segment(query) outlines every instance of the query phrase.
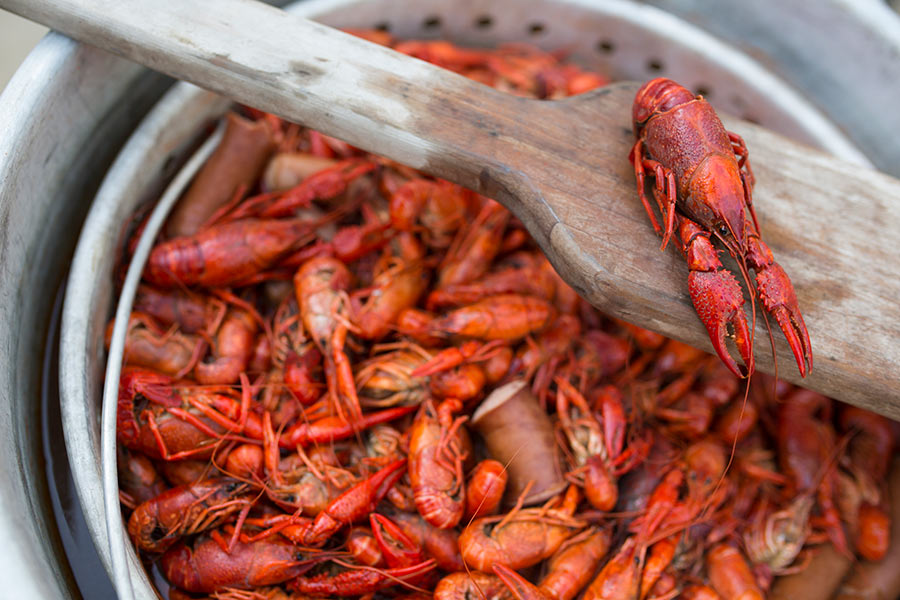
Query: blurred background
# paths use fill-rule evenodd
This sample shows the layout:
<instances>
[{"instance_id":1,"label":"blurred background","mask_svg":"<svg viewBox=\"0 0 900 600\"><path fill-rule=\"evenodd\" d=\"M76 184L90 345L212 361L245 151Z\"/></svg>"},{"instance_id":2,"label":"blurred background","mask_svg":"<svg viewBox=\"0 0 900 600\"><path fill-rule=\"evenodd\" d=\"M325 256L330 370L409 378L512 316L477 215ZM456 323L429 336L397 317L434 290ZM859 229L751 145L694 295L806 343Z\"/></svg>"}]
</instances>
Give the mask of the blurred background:
<instances>
[{"instance_id":1,"label":"blurred background","mask_svg":"<svg viewBox=\"0 0 900 600\"><path fill-rule=\"evenodd\" d=\"M36 24L0 9L0 90L4 89L7 83L23 60L44 34L48 31L47 28Z\"/></svg>"}]
</instances>

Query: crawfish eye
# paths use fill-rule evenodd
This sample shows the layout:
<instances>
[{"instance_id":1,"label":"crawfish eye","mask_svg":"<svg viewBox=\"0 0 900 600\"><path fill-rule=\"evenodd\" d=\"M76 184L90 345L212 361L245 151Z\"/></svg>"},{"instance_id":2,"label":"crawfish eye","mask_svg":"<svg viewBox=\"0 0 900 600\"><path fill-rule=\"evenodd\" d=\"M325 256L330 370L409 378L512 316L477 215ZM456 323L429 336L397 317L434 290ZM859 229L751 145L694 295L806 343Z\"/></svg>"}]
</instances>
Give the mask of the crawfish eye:
<instances>
[{"instance_id":1,"label":"crawfish eye","mask_svg":"<svg viewBox=\"0 0 900 600\"><path fill-rule=\"evenodd\" d=\"M720 225L719 230L720 235L724 238L728 236L729 235L729 231L726 225L722 224L724 225Z\"/></svg>"}]
</instances>

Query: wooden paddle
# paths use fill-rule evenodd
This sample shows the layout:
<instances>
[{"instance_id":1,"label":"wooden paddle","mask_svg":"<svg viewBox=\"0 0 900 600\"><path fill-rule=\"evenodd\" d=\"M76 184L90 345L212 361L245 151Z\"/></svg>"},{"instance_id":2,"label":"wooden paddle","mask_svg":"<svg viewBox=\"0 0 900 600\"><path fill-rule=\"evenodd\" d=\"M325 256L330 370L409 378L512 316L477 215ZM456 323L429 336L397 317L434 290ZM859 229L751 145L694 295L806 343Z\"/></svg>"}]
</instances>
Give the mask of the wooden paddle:
<instances>
[{"instance_id":1,"label":"wooden paddle","mask_svg":"<svg viewBox=\"0 0 900 600\"><path fill-rule=\"evenodd\" d=\"M583 297L610 314L707 350L712 348L688 298L685 262L672 244L664 253L638 199L628 153L633 141L630 114L637 83L618 84L561 101L538 101L511 96L379 46L251 0L130 0L0 0L1 6L80 40L395 160L465 186L503 202L525 224L560 273ZM794 282L812 342L815 360L813 372L803 381L779 330L775 332L779 376L848 402L900 419L900 233L900 182L886 175L837 160L754 125L726 117L725 125L745 138L757 180L754 199L764 238ZM758 369L773 373L774 367L768 336L759 318L755 334Z\"/></svg>"}]
</instances>

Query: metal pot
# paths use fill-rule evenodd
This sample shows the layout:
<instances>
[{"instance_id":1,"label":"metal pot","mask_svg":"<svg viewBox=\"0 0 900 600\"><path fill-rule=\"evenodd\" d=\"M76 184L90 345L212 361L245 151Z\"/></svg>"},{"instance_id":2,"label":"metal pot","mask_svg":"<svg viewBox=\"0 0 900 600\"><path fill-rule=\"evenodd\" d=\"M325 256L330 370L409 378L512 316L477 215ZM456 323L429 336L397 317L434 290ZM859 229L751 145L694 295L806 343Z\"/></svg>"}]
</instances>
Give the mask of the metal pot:
<instances>
[{"instance_id":1,"label":"metal pot","mask_svg":"<svg viewBox=\"0 0 900 600\"><path fill-rule=\"evenodd\" d=\"M713 30L725 43L650 5L625 0L548 2L542 0L445 2L430 0L414 3L308 0L302 10L328 24L357 27L387 26L399 37L444 37L463 43L482 45L522 39L550 48L568 47L586 65L605 65L615 76L644 79L659 72L707 90L712 101L730 112L750 118L846 157L859 157L854 145L886 171L900 175L898 141L874 134L895 129L900 116L883 110L900 80L900 26L895 15L873 2L825 1L809 7L771 1L719 3L715 14L704 13L702 3L688 0L658 0L653 3ZM27 597L79 597L54 525L40 448L37 398L40 391L40 363L54 292L63 279L82 220L101 177L124 140L169 83L165 78L52 33L37 47L0 99L0 335L8 359L0 367L0 446L5 452L0 468L0 535L4 540L0 570L6 585ZM112 259L123 219L141 200L150 199L208 119L224 108L223 102L183 85L174 90L135 136L103 188L72 270L69 289L82 292L67 299L61 386L67 442L78 488L95 543L103 556L107 543L99 492L97 408L103 360L100 334L109 315ZM830 48L837 35L861 60L838 62ZM820 19L801 33L771 23L811 23L811 13ZM143 575L135 574L139 597L155 598ZM144 168L140 179L122 179L138 163ZM814 104L804 103L795 90L808 91ZM727 43L747 48L759 63ZM167 146L152 146L161 136L167 136ZM773 73L789 81L785 87Z\"/></svg>"},{"instance_id":2,"label":"metal pot","mask_svg":"<svg viewBox=\"0 0 900 600\"><path fill-rule=\"evenodd\" d=\"M49 34L30 55L0 97L0 323L0 344L5 354L0 369L0 537L0 580L5 588L25 598L78 598L79 594L56 528L41 449L40 406L42 357L55 295L66 273L85 213L108 165L141 118L172 81L98 50L75 43L59 34Z\"/></svg>"}]
</instances>

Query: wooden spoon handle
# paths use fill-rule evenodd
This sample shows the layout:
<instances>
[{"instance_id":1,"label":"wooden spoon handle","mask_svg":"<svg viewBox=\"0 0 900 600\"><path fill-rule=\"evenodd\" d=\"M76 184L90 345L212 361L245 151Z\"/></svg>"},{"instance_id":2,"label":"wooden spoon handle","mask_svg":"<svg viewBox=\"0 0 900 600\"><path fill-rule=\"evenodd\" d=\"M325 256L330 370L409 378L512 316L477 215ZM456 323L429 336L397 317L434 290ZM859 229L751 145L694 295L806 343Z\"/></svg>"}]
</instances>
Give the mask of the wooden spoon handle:
<instances>
[{"instance_id":1,"label":"wooden spoon handle","mask_svg":"<svg viewBox=\"0 0 900 600\"><path fill-rule=\"evenodd\" d=\"M491 109L502 103L505 95L463 77L354 36L252 0L165 0L143 1L103 0L2 0L3 7L82 41L242 102L305 125L416 168L425 168L429 156L455 149L455 141L477 133L478 122L456 119L457 137L450 141L435 136L429 129L430 107L438 97L448 104L466 100L470 110L489 116ZM451 109L442 118L453 118Z\"/></svg>"},{"instance_id":2,"label":"wooden spoon handle","mask_svg":"<svg viewBox=\"0 0 900 600\"><path fill-rule=\"evenodd\" d=\"M663 254L636 196L633 171L626 157L634 141L629 115L636 85L618 84L559 101L544 102L507 95L420 61L251 0L0 0L1 7L48 25L78 39L395 160L465 186L501 201L519 217L566 281L603 311L708 350L711 346L686 293L684 261L674 250ZM829 395L900 418L900 278L895 262L900 241L900 182L885 175L837 160L750 124L726 118L726 126L745 137L757 179L753 200L768 244L793 280L812 340L816 368L802 382L780 332L775 335L780 376ZM757 367L771 372L775 367L761 318L756 330Z\"/></svg>"}]
</instances>

